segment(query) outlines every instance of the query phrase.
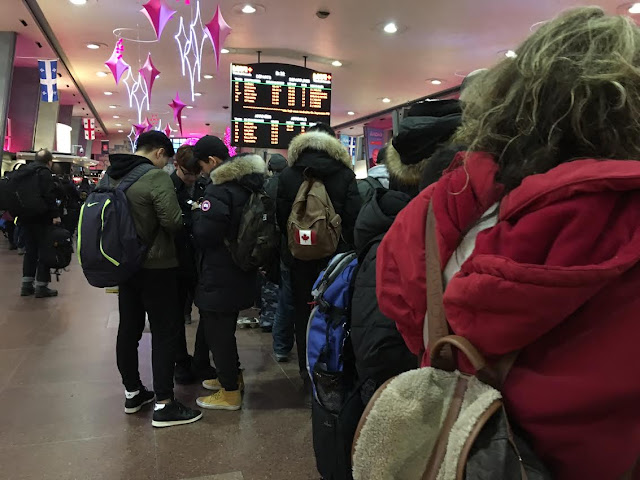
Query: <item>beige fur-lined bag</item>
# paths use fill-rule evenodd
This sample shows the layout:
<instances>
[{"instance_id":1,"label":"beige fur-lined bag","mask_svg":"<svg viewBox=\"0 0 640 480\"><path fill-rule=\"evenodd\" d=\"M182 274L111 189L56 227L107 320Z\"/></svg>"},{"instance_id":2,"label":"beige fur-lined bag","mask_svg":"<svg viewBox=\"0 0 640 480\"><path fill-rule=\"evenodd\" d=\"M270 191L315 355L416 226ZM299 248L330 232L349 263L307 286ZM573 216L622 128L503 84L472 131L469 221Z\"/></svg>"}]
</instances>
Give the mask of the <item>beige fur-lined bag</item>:
<instances>
[{"instance_id":1,"label":"beige fur-lined bag","mask_svg":"<svg viewBox=\"0 0 640 480\"><path fill-rule=\"evenodd\" d=\"M524 441L513 434L504 409L499 388L515 360L517 352L502 359L494 368L490 368L474 346L464 338L450 334L443 307L443 283L436 237L436 222L431 205L427 219L426 245L428 312L425 322L425 348L429 348L432 366L403 373L382 385L371 400L360 421L354 440L352 460L354 480L428 480L517 479L542 480L551 478ZM464 354L470 361L477 373L474 377L457 371L454 348Z\"/></svg>"}]
</instances>

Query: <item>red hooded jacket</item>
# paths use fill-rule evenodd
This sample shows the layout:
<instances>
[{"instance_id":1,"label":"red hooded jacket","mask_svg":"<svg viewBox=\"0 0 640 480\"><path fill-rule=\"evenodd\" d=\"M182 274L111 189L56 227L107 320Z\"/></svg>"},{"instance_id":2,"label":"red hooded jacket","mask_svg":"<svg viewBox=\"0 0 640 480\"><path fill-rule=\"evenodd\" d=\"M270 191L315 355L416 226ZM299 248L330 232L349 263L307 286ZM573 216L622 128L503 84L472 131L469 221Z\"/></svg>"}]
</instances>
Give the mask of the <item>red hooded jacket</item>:
<instances>
[{"instance_id":1,"label":"red hooded jacket","mask_svg":"<svg viewBox=\"0 0 640 480\"><path fill-rule=\"evenodd\" d=\"M545 174L531 176L501 201L497 225L478 234L474 252L447 286L444 299L447 317L453 331L469 340L490 360L522 348L503 390L510 416L531 436L533 446L558 480L617 479L630 468L640 453L640 161L579 160L559 166ZM426 308L425 275L425 225L429 202L433 201L437 224L438 243L443 270L465 234L491 205L500 200L502 189L493 181L498 167L489 155L475 153L466 158L464 166L453 170L418 196L398 216L379 248L377 263L377 295L382 313L394 319L409 348L418 355L423 349L422 331ZM468 370L468 364L460 358L461 370ZM423 366L429 365L427 355L423 356Z\"/></svg>"}]
</instances>

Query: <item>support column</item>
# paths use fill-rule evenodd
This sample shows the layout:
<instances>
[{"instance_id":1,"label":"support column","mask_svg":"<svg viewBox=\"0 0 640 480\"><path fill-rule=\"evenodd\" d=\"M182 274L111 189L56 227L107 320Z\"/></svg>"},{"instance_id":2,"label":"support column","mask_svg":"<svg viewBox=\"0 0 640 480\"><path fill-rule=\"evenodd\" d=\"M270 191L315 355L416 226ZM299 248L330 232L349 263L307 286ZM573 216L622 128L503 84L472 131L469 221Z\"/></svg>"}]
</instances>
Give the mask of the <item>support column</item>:
<instances>
[{"instance_id":1,"label":"support column","mask_svg":"<svg viewBox=\"0 0 640 480\"><path fill-rule=\"evenodd\" d=\"M0 146L4 145L5 134L8 114L8 110L13 72L13 65L15 53L16 36L16 32L0 32Z\"/></svg>"},{"instance_id":2,"label":"support column","mask_svg":"<svg viewBox=\"0 0 640 480\"><path fill-rule=\"evenodd\" d=\"M9 117L11 121L12 144L11 149L12 152L28 151L33 149L35 124L36 120L40 94L39 77L39 73L37 67L15 67L13 71L13 78L9 108Z\"/></svg>"},{"instance_id":3,"label":"support column","mask_svg":"<svg viewBox=\"0 0 640 480\"><path fill-rule=\"evenodd\" d=\"M56 126L58 118L59 108L59 102L46 102L40 101L38 111L36 122L34 141L34 150L38 151L39 149L46 148L52 151L55 150Z\"/></svg>"}]
</instances>

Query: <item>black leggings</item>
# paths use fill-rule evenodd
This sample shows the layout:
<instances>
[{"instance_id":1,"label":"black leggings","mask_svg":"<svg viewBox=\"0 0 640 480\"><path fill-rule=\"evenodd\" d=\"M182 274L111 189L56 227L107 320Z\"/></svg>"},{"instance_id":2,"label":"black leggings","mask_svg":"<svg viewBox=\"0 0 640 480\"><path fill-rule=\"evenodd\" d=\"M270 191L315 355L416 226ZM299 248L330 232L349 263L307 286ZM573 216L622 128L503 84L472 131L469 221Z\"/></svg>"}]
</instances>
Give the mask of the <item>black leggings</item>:
<instances>
[{"instance_id":1,"label":"black leggings","mask_svg":"<svg viewBox=\"0 0 640 480\"><path fill-rule=\"evenodd\" d=\"M204 333L208 346L212 353L214 362L218 373L219 380L223 388L228 391L238 390L239 360L235 334L237 324L238 312L218 312L206 311L200 310L201 317L200 321L204 328Z\"/></svg>"}]
</instances>

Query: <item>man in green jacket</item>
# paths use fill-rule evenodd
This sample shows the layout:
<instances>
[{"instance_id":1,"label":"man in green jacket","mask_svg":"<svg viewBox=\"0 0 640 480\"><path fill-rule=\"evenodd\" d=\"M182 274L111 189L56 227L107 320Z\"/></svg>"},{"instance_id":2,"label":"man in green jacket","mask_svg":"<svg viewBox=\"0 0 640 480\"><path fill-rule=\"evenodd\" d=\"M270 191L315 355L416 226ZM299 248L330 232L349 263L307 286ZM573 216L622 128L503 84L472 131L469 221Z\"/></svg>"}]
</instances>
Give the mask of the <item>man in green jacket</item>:
<instances>
[{"instance_id":1,"label":"man in green jacket","mask_svg":"<svg viewBox=\"0 0 640 480\"><path fill-rule=\"evenodd\" d=\"M125 413L136 413L146 404L156 401L152 424L156 427L165 427L195 422L202 417L201 412L186 407L174 399L173 392L174 363L177 345L178 330L182 325L182 312L177 293L177 271L178 263L174 242L174 234L182 228L182 213L169 175L162 169L174 154L172 143L162 132L150 131L139 136L135 154L110 155L111 165L107 171L108 177L118 183L138 165L149 163L158 168L148 171L126 191L132 217L139 237L149 247L147 257L141 270L129 280L119 286L119 307L120 319L116 349L118 366L125 388ZM152 368L155 393L147 390L141 382L138 367L138 344L145 326L145 312L148 317L152 334Z\"/></svg>"}]
</instances>

